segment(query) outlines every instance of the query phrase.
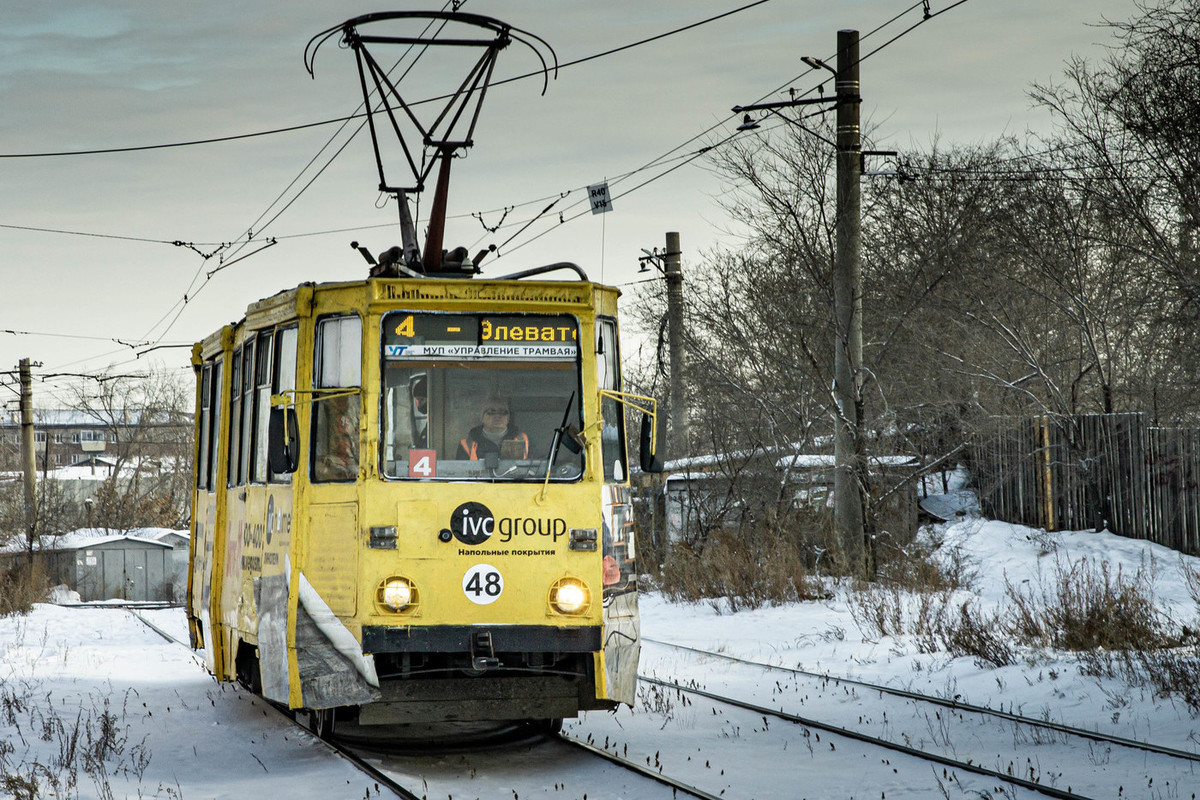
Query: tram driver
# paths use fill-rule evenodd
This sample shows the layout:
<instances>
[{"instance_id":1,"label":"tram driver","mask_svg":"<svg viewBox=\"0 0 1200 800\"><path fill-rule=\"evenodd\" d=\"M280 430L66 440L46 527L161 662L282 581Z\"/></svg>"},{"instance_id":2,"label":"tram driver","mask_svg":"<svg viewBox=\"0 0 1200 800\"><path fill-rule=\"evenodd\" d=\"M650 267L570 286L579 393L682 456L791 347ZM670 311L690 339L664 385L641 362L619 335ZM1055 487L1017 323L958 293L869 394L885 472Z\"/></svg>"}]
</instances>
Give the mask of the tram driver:
<instances>
[{"instance_id":1,"label":"tram driver","mask_svg":"<svg viewBox=\"0 0 1200 800\"><path fill-rule=\"evenodd\" d=\"M458 449L457 458L463 460L485 460L490 456L506 459L527 459L529 455L529 437L519 429L511 417L511 407L507 400L496 396L489 396L483 402L481 408L481 424L473 427L461 441Z\"/></svg>"},{"instance_id":2,"label":"tram driver","mask_svg":"<svg viewBox=\"0 0 1200 800\"><path fill-rule=\"evenodd\" d=\"M419 375L411 381L412 412L411 417L412 447L419 449L426 448L428 440L428 397L427 380L424 375Z\"/></svg>"}]
</instances>

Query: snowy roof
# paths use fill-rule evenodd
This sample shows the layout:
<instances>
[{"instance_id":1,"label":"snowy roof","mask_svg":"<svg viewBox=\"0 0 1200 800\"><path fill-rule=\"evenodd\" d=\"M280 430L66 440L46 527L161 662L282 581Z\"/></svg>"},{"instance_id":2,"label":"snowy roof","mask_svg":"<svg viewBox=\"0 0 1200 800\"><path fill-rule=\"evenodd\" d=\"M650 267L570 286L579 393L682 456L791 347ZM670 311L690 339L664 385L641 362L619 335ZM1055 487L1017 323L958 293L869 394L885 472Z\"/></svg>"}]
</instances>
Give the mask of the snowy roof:
<instances>
[{"instance_id":1,"label":"snowy roof","mask_svg":"<svg viewBox=\"0 0 1200 800\"><path fill-rule=\"evenodd\" d=\"M835 466L835 456L831 454L796 454L779 459L776 463L776 467L783 468L787 467L796 468L831 468ZM919 465L919 459L913 456L899 455L895 456L868 456L868 463L873 466L885 466L898 467L915 466Z\"/></svg>"},{"instance_id":2,"label":"snowy roof","mask_svg":"<svg viewBox=\"0 0 1200 800\"><path fill-rule=\"evenodd\" d=\"M780 451L787 451L789 447L772 447L757 451L741 451L720 455L704 455L669 461L664 465L665 471L671 473L686 472L690 470L701 470L731 461L742 461L757 456L772 456ZM799 445L794 445L791 452L777 457L775 463L776 468L822 468L834 466L834 454L800 453L793 452ZM905 467L915 467L920 463L916 456L902 455L892 456L871 456L867 459L872 466Z\"/></svg>"},{"instance_id":3,"label":"snowy roof","mask_svg":"<svg viewBox=\"0 0 1200 800\"><path fill-rule=\"evenodd\" d=\"M62 481L102 481L112 477L114 466L108 459L97 457L95 467L85 462L73 465L59 467L48 471L44 474L50 479ZM161 474L175 471L177 459L171 458L143 458L127 459L120 470L119 475L126 478L134 475L140 468L143 475L148 472ZM0 479L21 480L23 472L0 472ZM43 471L39 468L38 475L42 475Z\"/></svg>"},{"instance_id":4,"label":"snowy roof","mask_svg":"<svg viewBox=\"0 0 1200 800\"><path fill-rule=\"evenodd\" d=\"M167 548L174 546L170 543L161 540L172 534L189 538L189 532L163 528L140 528L122 532L117 532L104 528L81 528L59 536L42 536L37 549L41 551L51 550L64 551L96 546L122 540L130 540ZM0 552L7 553L23 552L26 548L25 536L17 535L0 547Z\"/></svg>"},{"instance_id":5,"label":"snowy roof","mask_svg":"<svg viewBox=\"0 0 1200 800\"><path fill-rule=\"evenodd\" d=\"M59 538L58 542L54 544L49 548L61 551L85 549L122 541L131 541L141 544L163 548L172 548L171 544L154 539L146 538L129 534L122 534L96 538L72 539L69 534Z\"/></svg>"},{"instance_id":6,"label":"snowy roof","mask_svg":"<svg viewBox=\"0 0 1200 800\"><path fill-rule=\"evenodd\" d=\"M921 510L942 521L949 521L961 516L979 513L979 505L975 493L971 491L961 490L947 494L934 494L920 499L918 503Z\"/></svg>"}]
</instances>

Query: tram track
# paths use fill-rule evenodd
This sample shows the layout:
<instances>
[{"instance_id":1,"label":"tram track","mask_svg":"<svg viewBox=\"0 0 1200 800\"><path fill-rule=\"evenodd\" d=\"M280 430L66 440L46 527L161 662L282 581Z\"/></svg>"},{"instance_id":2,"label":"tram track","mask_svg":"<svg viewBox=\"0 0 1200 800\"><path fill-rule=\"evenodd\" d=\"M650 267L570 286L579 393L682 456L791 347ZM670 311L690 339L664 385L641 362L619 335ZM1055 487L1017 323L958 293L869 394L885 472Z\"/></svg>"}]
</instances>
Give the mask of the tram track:
<instances>
[{"instance_id":1,"label":"tram track","mask_svg":"<svg viewBox=\"0 0 1200 800\"><path fill-rule=\"evenodd\" d=\"M695 797L701 800L725 800L681 781L659 774L648 768L568 736L539 733L514 734L505 727L498 735L481 737L475 743L430 745L424 741L381 738L321 738L287 710L264 699L264 703L290 725L303 730L375 782L377 787L386 789L404 800L421 800L428 795L428 781L407 771L401 776L388 767L388 763L406 759L418 765L423 760L452 755L470 759L474 765L462 771L473 775L478 771L486 771L490 762L507 760L514 748L558 743L587 754L588 758L610 764L671 790L671 797ZM137 607L119 607L166 641L187 648L193 657L203 663L190 646L142 615ZM544 787L555 776L542 773L533 773L528 778L528 785L515 785L504 792L527 796ZM418 794L404 784L405 780L422 782L422 793ZM636 791L628 796L655 797L652 793ZM604 792L592 790L587 796L603 798Z\"/></svg>"},{"instance_id":2,"label":"tram track","mask_svg":"<svg viewBox=\"0 0 1200 800\"><path fill-rule=\"evenodd\" d=\"M1050 797L1073 798L1107 795L1107 786L1169 786L1176 790L1195 785L1199 755L1175 748L1075 727L1057 722L857 680L777 666L656 640L644 640L643 666L657 674L638 676L644 684L669 692L685 693L757 714L789 722L871 744ZM714 670L713 661L729 662L730 670ZM683 654L689 661L663 657L665 653Z\"/></svg>"},{"instance_id":3,"label":"tram track","mask_svg":"<svg viewBox=\"0 0 1200 800\"><path fill-rule=\"evenodd\" d=\"M349 746L332 739L323 739L316 736L304 725L295 719L289 712L264 698L259 698L283 719L313 736L338 755L375 781L377 785L388 789L403 800L421 800L421 797L394 780L386 773L372 765ZM189 650L194 658L200 661L203 667L203 661L197 656L188 643L182 641L138 613L139 607L119 606L156 634L171 643L179 645Z\"/></svg>"},{"instance_id":4,"label":"tram track","mask_svg":"<svg viewBox=\"0 0 1200 800\"><path fill-rule=\"evenodd\" d=\"M853 686L894 697L925 703L963 712L968 712L1052 732L1074 736L1092 741L1166 756L1177 759L1200 763L1200 754L1149 742L1136 740L1068 725L1051 720L1034 718L993 708L872 683L866 681L793 668L788 668L649 638L642 637L643 642L737 664L818 680Z\"/></svg>"},{"instance_id":5,"label":"tram track","mask_svg":"<svg viewBox=\"0 0 1200 800\"><path fill-rule=\"evenodd\" d=\"M1190 786L1198 755L1151 743L1135 741L1034 718L856 680L776 666L694 648L647 640L648 648L663 647L653 660L663 667L661 653L684 651L693 662L676 670L638 676L641 685L676 697L689 696L687 701L675 700L681 709L706 701L715 705L711 715L700 713L699 718L727 724L733 712L718 711L717 706L762 718L764 731L769 720L781 720L789 725L770 727L771 733L798 725L804 732L791 741L817 742L833 751L830 737L848 739L869 750L876 748L936 766L948 780L964 783L969 775L1004 786L1062 800L1082 800L1102 796L1092 788L1103 784L1078 782L1071 766L1060 772L1042 770L1039 763L1050 763L1054 753L1042 749L1036 772L977 744L975 733L959 736L975 749L957 753L948 740L931 749L914 728L900 728L932 712L911 710L918 702L940 710L936 717L950 727L963 715L975 714L988 718L993 726L1001 722L1040 730L1059 739L1031 742L1036 745L1062 746L1063 737L1078 735L1105 746L1140 753L1147 759L1171 759L1186 765L1182 779L1169 775L1174 786ZM668 789L673 795L715 800L738 796L742 778L732 773L716 782L697 765L723 757L722 732L706 724L708 744L669 763L665 756L671 735L661 738L664 756L661 763L655 749L619 752L615 741L592 741L591 726L586 720L557 736L530 736L474 750L470 744L443 752L380 739L369 741L322 739L324 744L381 787L406 800L429 794L433 785L459 793L469 772L472 781L477 773L487 780L510 780L513 791L522 796L566 777L574 786L599 784L628 786L629 779L652 781L661 788L628 796L652 797ZM136 608L127 608L129 614L165 640L190 649L189 645L154 623ZM731 688L715 684L726 679L711 669L711 658L731 663L741 683ZM844 716L829 716L814 709L823 702L857 710L858 726ZM636 775L623 780L587 763L594 758ZM893 698L882 714L884 731L870 730L863 717L880 717L878 699ZM458 773L433 762L444 761L449 752L459 759ZM779 675L791 675L809 682L780 688ZM849 756L849 744L837 739L837 753L825 753L827 758ZM271 704L289 723L311 731L287 711ZM580 752L581 758L555 755L557 744ZM506 769L513 758L529 758L526 770ZM899 702L909 708L911 720L900 721ZM745 682L749 670L769 676ZM647 709L638 722L644 725L653 712ZM592 791L588 797L607 797L604 791ZM757 696L743 689L757 685ZM801 711L788 703L804 703ZM662 731L651 718L650 727Z\"/></svg>"},{"instance_id":6,"label":"tram track","mask_svg":"<svg viewBox=\"0 0 1200 800\"><path fill-rule=\"evenodd\" d=\"M564 734L559 734L559 738L570 745L581 749L591 754L604 759L623 768L671 788L675 791L705 800L726 800L724 797L707 792L689 783L684 782L623 757L580 739Z\"/></svg>"},{"instance_id":7,"label":"tram track","mask_svg":"<svg viewBox=\"0 0 1200 800\"><path fill-rule=\"evenodd\" d=\"M831 723L762 706L699 689L640 675L639 680L654 685L694 695L712 701L813 729L821 730L873 746L910 756L942 766L996 780L1060 800L1092 800L1088 796L1060 789L984 767L973 763L952 758L878 737L872 736Z\"/></svg>"}]
</instances>

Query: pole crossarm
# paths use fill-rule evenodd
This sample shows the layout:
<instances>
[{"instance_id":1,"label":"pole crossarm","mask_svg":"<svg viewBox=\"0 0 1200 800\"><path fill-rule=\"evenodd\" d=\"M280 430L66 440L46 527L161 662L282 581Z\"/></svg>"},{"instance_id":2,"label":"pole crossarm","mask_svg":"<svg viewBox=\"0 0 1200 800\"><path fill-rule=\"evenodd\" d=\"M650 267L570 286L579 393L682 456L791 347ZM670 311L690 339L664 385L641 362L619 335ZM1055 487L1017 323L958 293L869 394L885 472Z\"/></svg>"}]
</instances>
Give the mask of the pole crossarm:
<instances>
[{"instance_id":1,"label":"pole crossarm","mask_svg":"<svg viewBox=\"0 0 1200 800\"><path fill-rule=\"evenodd\" d=\"M762 110L770 111L785 108L822 104L835 104L846 101L855 102L861 102L861 97L856 95L852 96L841 95L827 98L806 98L766 103L760 103L743 106L736 106L731 109L734 113L739 113Z\"/></svg>"}]
</instances>

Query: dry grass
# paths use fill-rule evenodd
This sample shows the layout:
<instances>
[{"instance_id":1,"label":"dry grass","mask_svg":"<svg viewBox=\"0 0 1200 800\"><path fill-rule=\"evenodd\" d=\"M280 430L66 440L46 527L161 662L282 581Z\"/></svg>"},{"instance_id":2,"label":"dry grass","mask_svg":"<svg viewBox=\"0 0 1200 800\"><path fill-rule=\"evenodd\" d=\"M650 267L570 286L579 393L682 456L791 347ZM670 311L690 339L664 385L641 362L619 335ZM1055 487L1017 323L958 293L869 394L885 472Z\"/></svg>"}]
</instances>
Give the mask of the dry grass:
<instances>
[{"instance_id":1,"label":"dry grass","mask_svg":"<svg viewBox=\"0 0 1200 800\"><path fill-rule=\"evenodd\" d=\"M981 668L1006 666L1045 650L1074 653L1086 673L1122 678L1131 685L1149 686L1157 695L1183 701L1193 713L1200 714L1200 570L1184 567L1197 618L1184 626L1160 611L1154 595L1154 561L1147 561L1131 572L1099 559L1057 559L1051 572L1032 582L1007 586L1006 605L991 612L959 590L969 589L975 577L967 560L935 539L923 538L903 546L876 544L874 580L847 582L847 605L857 626L865 638L910 637L918 652L972 657ZM812 567L819 562L825 575L840 575L835 559L816 557L830 553L812 531L786 534L760 528L749 531L715 533L700 545L674 545L658 578L659 589L672 601L708 601L718 613L827 596Z\"/></svg>"},{"instance_id":2,"label":"dry grass","mask_svg":"<svg viewBox=\"0 0 1200 800\"><path fill-rule=\"evenodd\" d=\"M1200 570L1190 567L1181 560L1181 566L1195 610L1195 618L1169 635L1161 635L1158 647L1133 649L1115 652L1095 651L1087 663L1092 672L1100 674L1117 674L1132 684L1149 686L1158 697L1181 700L1192 714L1200 714Z\"/></svg>"},{"instance_id":3,"label":"dry grass","mask_svg":"<svg viewBox=\"0 0 1200 800\"><path fill-rule=\"evenodd\" d=\"M1017 647L1037 647L1077 653L1086 670L1096 673L1128 672L1134 660L1141 660L1146 671L1183 686L1194 663L1179 657L1180 636L1171 632L1174 626L1156 607L1153 588L1154 563L1144 563L1132 574L1102 561L1057 559L1052 574L1034 583L1007 587L1008 606L996 612L983 612L975 602L952 599L953 591L970 585L969 569L952 554L938 553L937 543L917 543L880 562L877 581L857 584L849 598L849 608L863 635L873 639L885 636L912 636L920 653L943 651L955 656L971 656L981 665L1002 666L1016 662ZM1194 593L1200 608L1200 577L1194 579ZM1193 680L1200 696L1200 677Z\"/></svg>"},{"instance_id":4,"label":"dry grass","mask_svg":"<svg viewBox=\"0 0 1200 800\"><path fill-rule=\"evenodd\" d=\"M50 584L39 564L19 565L5 572L0 573L0 618L16 614L23 615L29 613L34 603L44 602Z\"/></svg>"},{"instance_id":5,"label":"dry grass","mask_svg":"<svg viewBox=\"0 0 1200 800\"><path fill-rule=\"evenodd\" d=\"M1110 564L1085 558L1070 563L1059 557L1049 581L1023 589L1007 584L1007 592L1011 609L1010 631L1021 643L1077 652L1100 650L1110 651L1151 650L1161 648L1169 643L1168 622L1155 606L1153 587L1153 563L1143 563L1133 575L1127 574L1119 567L1114 571Z\"/></svg>"},{"instance_id":6,"label":"dry grass","mask_svg":"<svg viewBox=\"0 0 1200 800\"><path fill-rule=\"evenodd\" d=\"M812 577L805 565L800 546L789 537L772 530L760 528L739 533L720 532L713 535L700 546L677 545L672 548L660 578L660 588L664 595L675 601L709 601L716 610L732 612L772 604L817 598L824 595L820 583Z\"/></svg>"},{"instance_id":7,"label":"dry grass","mask_svg":"<svg viewBox=\"0 0 1200 800\"><path fill-rule=\"evenodd\" d=\"M35 800L89 796L115 798L114 778L140 783L152 757L145 741L131 742L125 720L130 696L128 692L120 709L113 708L109 698L96 695L91 698L91 707L82 707L73 715L63 716L39 695L36 684L0 687L0 719L18 732L18 743L25 744L27 739L37 739L51 744L47 756L30 761L20 755L12 742L0 740L0 791L18 800ZM138 790L138 797L181 797L177 789L160 786L154 795Z\"/></svg>"}]
</instances>

